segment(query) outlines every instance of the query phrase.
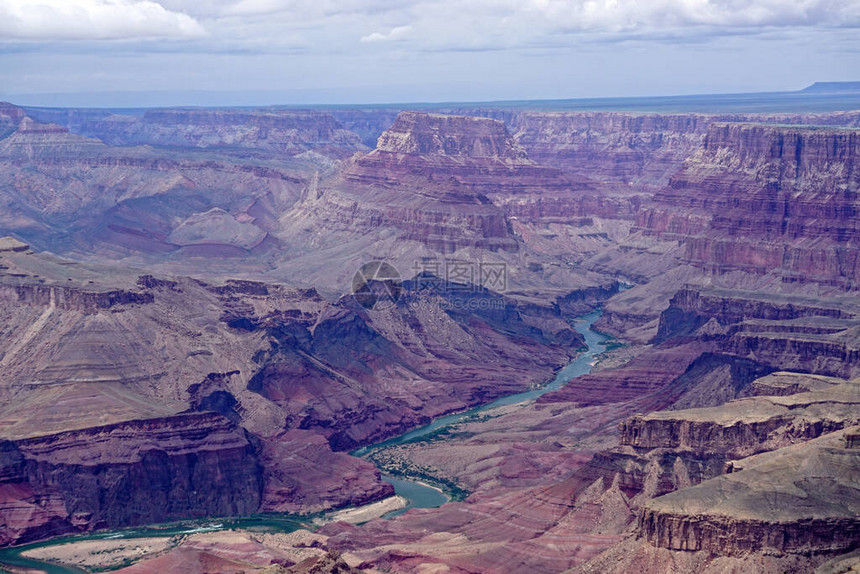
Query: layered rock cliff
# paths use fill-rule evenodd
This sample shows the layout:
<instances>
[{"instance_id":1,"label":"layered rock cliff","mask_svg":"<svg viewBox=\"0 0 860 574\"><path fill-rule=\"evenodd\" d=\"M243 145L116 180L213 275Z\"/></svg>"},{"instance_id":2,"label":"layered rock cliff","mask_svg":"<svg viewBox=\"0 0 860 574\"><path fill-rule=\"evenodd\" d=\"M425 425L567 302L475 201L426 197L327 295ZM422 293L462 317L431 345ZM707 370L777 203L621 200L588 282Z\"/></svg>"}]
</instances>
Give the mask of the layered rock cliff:
<instances>
[{"instance_id":1,"label":"layered rock cliff","mask_svg":"<svg viewBox=\"0 0 860 574\"><path fill-rule=\"evenodd\" d=\"M659 188L698 147L712 117L705 115L679 115L610 113L524 113L516 117L515 138L535 160L570 171L588 173L593 177L623 181L651 190Z\"/></svg>"},{"instance_id":2,"label":"layered rock cliff","mask_svg":"<svg viewBox=\"0 0 860 574\"><path fill-rule=\"evenodd\" d=\"M514 115L510 120L515 139L534 160L569 171L586 174L597 179L609 179L627 182L643 190L656 191L663 187L685 162L701 145L712 123L753 121L781 124L798 124L860 126L860 115L856 112L825 114L646 114L616 112L550 113L524 112Z\"/></svg>"},{"instance_id":3,"label":"layered rock cliff","mask_svg":"<svg viewBox=\"0 0 860 574\"><path fill-rule=\"evenodd\" d=\"M821 298L816 297L781 295L732 290L684 288L673 297L668 308L661 315L655 341L684 340L695 339L711 341L722 351L736 356L751 358L776 370L787 369L848 378L855 376L860 368L860 353L857 348L858 310L854 297L848 296Z\"/></svg>"},{"instance_id":4,"label":"layered rock cliff","mask_svg":"<svg viewBox=\"0 0 860 574\"><path fill-rule=\"evenodd\" d=\"M858 161L860 133L857 129L717 123L711 125L701 148L686 161L684 169L673 177L667 187L654 195L654 205L643 211L637 222L646 233L682 242L685 259L695 266L717 273L739 270L751 273L772 273L787 281L818 282L852 288L859 276L856 218L860 180Z\"/></svg>"},{"instance_id":5,"label":"layered rock cliff","mask_svg":"<svg viewBox=\"0 0 860 574\"><path fill-rule=\"evenodd\" d=\"M357 267L368 250L391 261L407 276L424 261L445 259L506 265L510 286L531 294L540 292L545 303L548 285L559 297L578 289L605 286L605 277L585 274L575 267L578 249L571 249L571 242L593 249L612 241L605 230L594 230L592 216L631 220L638 200L625 190L605 189L582 177L572 176L529 160L500 121L485 118L402 112L379 139L377 149L353 161L341 172L310 182L297 206L281 217L278 238L301 254L292 264L315 278L326 272L313 260L313 252L324 252L335 265ZM609 231L613 236L622 233L627 221ZM571 236L571 241L552 242L552 236ZM572 255L559 258L556 253L573 251ZM558 232L553 226L569 229Z\"/></svg>"},{"instance_id":6,"label":"layered rock cliff","mask_svg":"<svg viewBox=\"0 0 860 574\"><path fill-rule=\"evenodd\" d=\"M260 506L263 482L262 468L254 446L245 432L220 415L204 413L121 423L4 443L0 490L3 506L0 544L18 543L78 531L110 526L126 526L159 522L191 516L241 515L256 511Z\"/></svg>"},{"instance_id":7,"label":"layered rock cliff","mask_svg":"<svg viewBox=\"0 0 860 574\"><path fill-rule=\"evenodd\" d=\"M408 112L401 112L391 127L382 134L374 151L351 164L340 177L319 184L309 191L303 204L286 218L289 237L303 233L303 224L317 226L316 233L337 231L342 234L363 235L383 229L396 230L401 239L420 242L439 252L451 253L467 246L493 250L516 251L519 246L504 210L492 203L493 195L568 190L572 183L558 171L539 166L528 160L501 122L487 119ZM328 229L318 229L319 222Z\"/></svg>"},{"instance_id":8,"label":"layered rock cliff","mask_svg":"<svg viewBox=\"0 0 860 574\"><path fill-rule=\"evenodd\" d=\"M860 401L860 386L856 383L843 383L823 390L778 397L758 397L735 400L719 407L659 412L633 417L622 422L620 433L621 444L641 449L683 449L701 453L709 451L719 452L730 459L738 459L811 439L858 424L860 416L857 406Z\"/></svg>"},{"instance_id":9,"label":"layered rock cliff","mask_svg":"<svg viewBox=\"0 0 860 574\"><path fill-rule=\"evenodd\" d=\"M810 555L834 555L854 549L860 536L860 521L858 517L858 474L860 470L860 458L855 450L845 448L842 437L830 435L819 440L744 459L742 469L653 500L646 504L637 524L640 535L652 545L675 550L702 551L725 556L742 556L752 553Z\"/></svg>"},{"instance_id":10,"label":"layered rock cliff","mask_svg":"<svg viewBox=\"0 0 860 574\"><path fill-rule=\"evenodd\" d=\"M257 492L218 483L211 492L212 513L246 512L256 499L259 510L301 512L366 502L391 493L371 467L340 452L544 381L575 354L582 341L564 320L618 291L614 277L586 275L578 265L645 283L618 296L605 323L653 324L653 347L623 350L633 361L580 378L531 405L472 420L455 439L426 455L447 473L469 474L470 501L363 527L331 526L332 546L363 552L369 567L416 570L431 565L467 571L558 571L577 565L619 542L650 498L707 486L731 469L742 485L754 465L743 456L838 432L855 420L856 403L834 398L830 376L854 377L859 369L857 303L833 293L852 286L856 131L718 123L740 118L686 115L492 113L495 119L403 112L367 154L345 159L361 145L326 114L173 110L128 119L96 113L39 125L12 108L0 114L14 130L1 140L5 226L40 237L59 230L57 246L73 237L79 250L110 243L110 254L140 249L160 261L201 261L206 274L246 278L216 282L75 265L30 253L14 243L0 245L0 320L0 434L8 457L2 501L18 521L6 527L7 541L139 519L114 506L121 496L91 476L144 476L145 452L164 450L171 484L199 486L191 459L203 463L200 473L219 472L218 461L258 465ZM799 473L797 491L748 491L799 507L807 492L819 514L751 517L733 500L709 515L707 488L679 506L649 506L638 522L645 546L669 553L680 547L732 554L841 552L854 524L825 505L850 491L853 478L823 484L822 476ZM402 273L455 254L468 262L506 263L518 282L507 296L460 283L458 299L407 280L396 306L367 310L343 293L355 269L370 258L397 256ZM100 507L55 485L73 469L107 497ZM294 289L247 279L284 274L308 284L331 277L325 299L312 289ZM819 455L827 478L854 463L810 450L799 466L813 468ZM365 140L380 124L379 116L353 114ZM197 417L210 421L192 437L169 430ZM65 131L72 125L100 132L114 147ZM687 410L753 394L719 409ZM103 442L99 428L131 429ZM138 140L170 149L119 148ZM756 378L788 367L805 373ZM727 287L678 289L687 281ZM171 517L168 496L152 504ZM242 264L202 255L230 253ZM42 475L22 475L30 459ZM97 472L86 465L92 456L104 467ZM804 539L804 523L821 533Z\"/></svg>"}]
</instances>

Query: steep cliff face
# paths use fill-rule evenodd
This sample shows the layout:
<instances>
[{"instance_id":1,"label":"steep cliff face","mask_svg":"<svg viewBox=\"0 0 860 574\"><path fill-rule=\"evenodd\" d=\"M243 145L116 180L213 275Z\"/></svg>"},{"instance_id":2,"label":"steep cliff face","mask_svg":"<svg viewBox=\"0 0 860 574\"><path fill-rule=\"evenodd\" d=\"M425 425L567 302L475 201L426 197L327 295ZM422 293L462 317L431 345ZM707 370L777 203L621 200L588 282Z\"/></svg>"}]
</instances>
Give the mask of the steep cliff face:
<instances>
[{"instance_id":1,"label":"steep cliff face","mask_svg":"<svg viewBox=\"0 0 860 574\"><path fill-rule=\"evenodd\" d=\"M823 390L780 397L758 397L735 400L719 407L659 412L633 417L621 424L620 444L643 449L667 448L691 450L695 452L717 451L730 459L738 459L765 451L773 450L856 425L860 420L860 384L844 383Z\"/></svg>"},{"instance_id":2,"label":"steep cliff face","mask_svg":"<svg viewBox=\"0 0 860 574\"><path fill-rule=\"evenodd\" d=\"M840 432L817 440L744 459L740 470L649 501L640 515L638 527L641 536L654 546L675 550L703 551L724 556L743 556L751 553L816 555L830 555L848 551L856 547L860 529L857 484L860 460L856 450L846 448Z\"/></svg>"},{"instance_id":3,"label":"steep cliff face","mask_svg":"<svg viewBox=\"0 0 860 574\"><path fill-rule=\"evenodd\" d=\"M24 110L7 102L0 102L0 139L5 138L16 130L21 121L25 116Z\"/></svg>"},{"instance_id":4,"label":"steep cliff face","mask_svg":"<svg viewBox=\"0 0 860 574\"><path fill-rule=\"evenodd\" d=\"M296 208L280 218L283 228L280 236L286 243L309 245L332 252L342 251L347 243L363 246L372 241L378 252L394 252L398 258L409 250L420 257L428 257L427 250L447 256L464 250L462 258L484 257L478 252L495 251L510 267L523 267L523 257L504 254L526 254L537 267L546 259L548 266L559 267L547 259L548 254L572 252L571 259L581 259L580 251L598 249L625 232L644 198L622 185L595 183L584 176L568 174L531 161L500 121L481 117L452 116L402 111L391 126L379 137L377 149L349 164L341 174L311 184ZM605 230L594 218L614 220Z\"/></svg>"},{"instance_id":5,"label":"steep cliff face","mask_svg":"<svg viewBox=\"0 0 860 574\"><path fill-rule=\"evenodd\" d=\"M74 310L84 314L93 314L101 310L123 305L138 305L152 303L154 298L151 293L117 290L101 292L95 291L88 291L60 286L34 285L1 285L0 290L0 299L7 300L16 300L21 304L37 307L54 307L67 310Z\"/></svg>"},{"instance_id":6,"label":"steep cliff face","mask_svg":"<svg viewBox=\"0 0 860 574\"><path fill-rule=\"evenodd\" d=\"M638 223L645 232L684 243L684 259L695 265L720 274L732 270L777 274L785 281L814 282L851 287L858 281L857 209L860 185L860 133L857 129L715 123L710 126L701 148L685 162L685 167L654 198L654 205L641 213Z\"/></svg>"},{"instance_id":7,"label":"steep cliff face","mask_svg":"<svg viewBox=\"0 0 860 574\"><path fill-rule=\"evenodd\" d=\"M698 147L712 117L704 115L683 115L627 114L613 113L524 113L516 118L515 136L517 141L537 161L571 171L585 173L599 179L609 179L632 183L644 189L658 189Z\"/></svg>"},{"instance_id":8,"label":"steep cliff face","mask_svg":"<svg viewBox=\"0 0 860 574\"><path fill-rule=\"evenodd\" d=\"M669 306L661 316L661 325L658 331L658 341L692 334L712 319L722 326L732 325L748 319L757 319L771 321L782 321L812 317L822 317L838 319L849 319L855 317L854 311L843 308L852 301L848 298L838 299L819 299L810 297L770 295L766 293L759 293L713 289L700 289L689 287L680 290L673 296Z\"/></svg>"},{"instance_id":9,"label":"steep cliff face","mask_svg":"<svg viewBox=\"0 0 860 574\"><path fill-rule=\"evenodd\" d=\"M569 189L573 181L555 170L538 165L528 159L523 149L517 145L503 123L486 118L432 114L413 112L401 112L392 125L380 137L375 150L362 158L346 172L346 180L358 182L421 187L412 191L428 195L451 193L472 195L513 194Z\"/></svg>"},{"instance_id":10,"label":"steep cliff face","mask_svg":"<svg viewBox=\"0 0 860 574\"><path fill-rule=\"evenodd\" d=\"M632 531L637 534L574 570L578 572L627 572L633 564L651 573L673 568L702 569L715 560L740 570L779 571L779 567L810 570L832 556L855 548L859 524L856 517L858 456L853 455L849 438L856 432L858 383L817 380L822 390L785 396L760 397L731 401L717 408L660 411L631 417L621 424L621 446L597 454L574 475L589 485L595 478L606 493L617 491L625 496L626 509L637 516ZM782 372L781 378L804 379L804 375ZM577 501L584 495L582 491L575 493Z\"/></svg>"},{"instance_id":11,"label":"steep cliff face","mask_svg":"<svg viewBox=\"0 0 860 574\"><path fill-rule=\"evenodd\" d=\"M124 526L159 522L189 516L237 515L255 512L260 504L263 484L262 471L255 449L243 430L213 412L123 423L4 443L1 491L3 504L0 544L18 543L50 536L108 526ZM53 501L47 508L44 500Z\"/></svg>"},{"instance_id":12,"label":"steep cliff face","mask_svg":"<svg viewBox=\"0 0 860 574\"><path fill-rule=\"evenodd\" d=\"M522 160L526 158L525 152L515 144L503 123L485 118L431 114L412 112L401 112L397 117L393 125L380 136L376 149L380 152L419 155L441 155L452 157L489 158L508 160Z\"/></svg>"},{"instance_id":13,"label":"steep cliff face","mask_svg":"<svg viewBox=\"0 0 860 574\"><path fill-rule=\"evenodd\" d=\"M585 174L598 179L611 179L630 183L642 189L655 191L667 184L670 178L701 145L711 124L719 122L738 122L751 121L781 124L798 124L860 126L860 115L856 112L824 114L643 114L618 112L554 113L521 112L509 119L516 140L536 161L568 171Z\"/></svg>"},{"instance_id":14,"label":"steep cliff face","mask_svg":"<svg viewBox=\"0 0 860 574\"><path fill-rule=\"evenodd\" d=\"M727 290L685 288L672 297L669 307L661 314L655 342L696 339L712 341L724 352L737 356L753 359L776 370L787 369L848 378L855 376L860 368L860 353L857 348L858 310L855 299L849 296L824 298L782 295Z\"/></svg>"}]
</instances>

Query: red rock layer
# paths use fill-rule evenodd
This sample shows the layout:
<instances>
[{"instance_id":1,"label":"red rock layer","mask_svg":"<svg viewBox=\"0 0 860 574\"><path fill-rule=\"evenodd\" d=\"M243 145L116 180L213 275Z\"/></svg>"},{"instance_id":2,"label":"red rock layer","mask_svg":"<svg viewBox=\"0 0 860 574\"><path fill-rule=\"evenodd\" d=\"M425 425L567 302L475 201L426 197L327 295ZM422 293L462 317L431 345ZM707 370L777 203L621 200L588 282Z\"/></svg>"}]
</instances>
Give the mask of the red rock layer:
<instances>
[{"instance_id":1,"label":"red rock layer","mask_svg":"<svg viewBox=\"0 0 860 574\"><path fill-rule=\"evenodd\" d=\"M525 112L511 116L510 120L516 141L529 153L531 158L541 163L598 179L613 179L631 183L644 190L657 190L664 186L669 179L700 146L710 125L715 122L732 122L755 121L771 123L860 126L860 114L854 112L823 114L646 114L615 112L551 113Z\"/></svg>"},{"instance_id":2,"label":"red rock layer","mask_svg":"<svg viewBox=\"0 0 860 574\"><path fill-rule=\"evenodd\" d=\"M204 413L157 419L134 421L4 443L0 490L0 544L16 543L102 527L154 523L191 516L235 515L252 513L259 507L262 493L262 471L253 447L243 430L218 414Z\"/></svg>"},{"instance_id":3,"label":"red rock layer","mask_svg":"<svg viewBox=\"0 0 860 574\"><path fill-rule=\"evenodd\" d=\"M755 273L775 273L787 281L818 282L847 287L856 286L860 275L860 229L856 215L860 206L860 130L855 129L715 123L711 125L701 148L686 163L684 169L672 178L668 186L654 196L654 205L641 213L637 223L646 233L683 242L685 260L715 273L737 270Z\"/></svg>"},{"instance_id":4,"label":"red rock layer","mask_svg":"<svg viewBox=\"0 0 860 574\"><path fill-rule=\"evenodd\" d=\"M753 553L777 555L834 555L854 549L860 536L860 521L858 517L857 474L860 469L860 458L854 450L844 448L839 437L826 437L744 459L739 470L649 501L640 514L637 528L640 536L655 546L673 550L702 551L725 556L747 556Z\"/></svg>"},{"instance_id":5,"label":"red rock layer","mask_svg":"<svg viewBox=\"0 0 860 574\"><path fill-rule=\"evenodd\" d=\"M516 145L502 122L483 118L409 112L401 112L397 117L393 125L380 136L376 149L383 152L417 155L442 155L450 157L458 157L508 159L525 159L525 152Z\"/></svg>"},{"instance_id":6,"label":"red rock layer","mask_svg":"<svg viewBox=\"0 0 860 574\"><path fill-rule=\"evenodd\" d=\"M782 524L753 520L734 520L729 517L703 519L699 517L676 516L645 510L638 526L644 537L653 545L673 550L690 551L704 551L720 555L741 556L754 552L803 554L825 550L834 553L851 549L860 535L860 525L856 520L812 519Z\"/></svg>"},{"instance_id":7,"label":"red rock layer","mask_svg":"<svg viewBox=\"0 0 860 574\"><path fill-rule=\"evenodd\" d=\"M693 343L685 345L660 349L636 358L620 368L602 371L577 377L558 390L541 396L538 400L538 404L565 403L573 403L582 406L586 406L628 401L646 396L662 389L685 372L697 358L710 349L708 344Z\"/></svg>"},{"instance_id":8,"label":"red rock layer","mask_svg":"<svg viewBox=\"0 0 860 574\"><path fill-rule=\"evenodd\" d=\"M860 352L854 334L858 325L858 308L853 297L817 298L713 289L688 289L680 290L672 299L669 308L661 313L656 341L681 340L692 338L714 341L719 349L735 356L751 358L776 370L790 370L851 378L860 372Z\"/></svg>"},{"instance_id":9,"label":"red rock layer","mask_svg":"<svg viewBox=\"0 0 860 574\"><path fill-rule=\"evenodd\" d=\"M515 143L501 122L482 118L403 112L380 138L377 149L355 161L339 178L322 183L290 219L295 220L296 233L301 234L302 226L325 227L342 234L363 235L396 228L399 238L421 242L440 252L449 253L468 247L517 252L520 246L507 218L505 199L522 196L564 195L589 186L558 171L534 164Z\"/></svg>"}]
</instances>

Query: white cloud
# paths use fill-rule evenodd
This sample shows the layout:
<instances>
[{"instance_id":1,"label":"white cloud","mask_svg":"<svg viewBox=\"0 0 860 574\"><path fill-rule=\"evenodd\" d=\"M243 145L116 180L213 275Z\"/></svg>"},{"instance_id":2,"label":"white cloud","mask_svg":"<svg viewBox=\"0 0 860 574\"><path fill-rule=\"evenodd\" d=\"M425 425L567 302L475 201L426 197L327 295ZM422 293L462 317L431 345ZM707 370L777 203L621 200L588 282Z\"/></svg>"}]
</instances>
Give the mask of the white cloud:
<instances>
[{"instance_id":1,"label":"white cloud","mask_svg":"<svg viewBox=\"0 0 860 574\"><path fill-rule=\"evenodd\" d=\"M187 14L169 10L157 2L145 0L0 0L0 40L39 40L43 41L136 39L197 37L205 35L204 27L196 20Z\"/></svg>"},{"instance_id":2,"label":"white cloud","mask_svg":"<svg viewBox=\"0 0 860 574\"><path fill-rule=\"evenodd\" d=\"M860 25L860 2L856 0L650 0L646 2L639 0L533 0L523 4L525 10L531 10L562 25L583 30L621 31L635 29L658 29L662 30L686 26L741 27L776 27Z\"/></svg>"},{"instance_id":3,"label":"white cloud","mask_svg":"<svg viewBox=\"0 0 860 574\"><path fill-rule=\"evenodd\" d=\"M376 14L393 11L398 11L423 1L421 0L232 0L216 0L226 4L222 9L222 13L226 15L241 15L246 16L282 13L287 13L295 17L309 17L328 16L338 14ZM184 0L164 0L171 3L182 2ZM183 3L194 4L194 0L186 1Z\"/></svg>"},{"instance_id":4,"label":"white cloud","mask_svg":"<svg viewBox=\"0 0 860 574\"><path fill-rule=\"evenodd\" d=\"M403 39L409 36L413 30L412 27L407 25L408 26L401 26L393 28L386 34L378 32L374 32L368 35L361 37L360 41L366 43L380 42Z\"/></svg>"},{"instance_id":5,"label":"white cloud","mask_svg":"<svg viewBox=\"0 0 860 574\"><path fill-rule=\"evenodd\" d=\"M358 42L369 52L373 43L396 43L398 52L431 52L568 48L584 41L616 42L629 40L670 43L741 34L754 35L775 30L860 28L860 0L205 0L0 0L0 41L25 41L34 46L34 40L180 38L207 36L192 46L195 51L267 53L301 52L309 54L356 53ZM154 43L139 43L140 51L154 50ZM191 49L188 42L176 49Z\"/></svg>"}]
</instances>

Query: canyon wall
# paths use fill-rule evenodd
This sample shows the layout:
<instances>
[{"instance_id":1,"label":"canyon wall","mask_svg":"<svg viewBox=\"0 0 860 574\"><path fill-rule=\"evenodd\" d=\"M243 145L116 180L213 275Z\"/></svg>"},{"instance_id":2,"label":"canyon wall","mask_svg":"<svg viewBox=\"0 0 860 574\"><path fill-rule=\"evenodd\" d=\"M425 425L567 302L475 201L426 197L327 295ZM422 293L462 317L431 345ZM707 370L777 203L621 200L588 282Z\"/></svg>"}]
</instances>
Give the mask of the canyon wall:
<instances>
[{"instance_id":1,"label":"canyon wall","mask_svg":"<svg viewBox=\"0 0 860 574\"><path fill-rule=\"evenodd\" d=\"M685 162L685 166L654 198L653 203L639 215L638 224L645 233L681 242L684 249L683 258L691 264L715 273L724 273L734 270L762 274L776 274L787 282L817 282L853 289L858 279L857 211L860 174L858 166L860 130L855 129L715 123L710 126L701 148Z\"/></svg>"},{"instance_id":2,"label":"canyon wall","mask_svg":"<svg viewBox=\"0 0 860 574\"><path fill-rule=\"evenodd\" d=\"M688 158L702 145L711 124L719 122L739 122L750 121L785 124L831 125L860 127L860 112L823 114L649 114L618 112L527 112L515 113L509 120L515 139L535 161L569 171L586 174L596 179L608 179L624 181L646 190L656 191L663 187Z\"/></svg>"},{"instance_id":3,"label":"canyon wall","mask_svg":"<svg viewBox=\"0 0 860 574\"><path fill-rule=\"evenodd\" d=\"M470 474L473 499L363 527L331 526L332 546L364 553L370 566L412 570L431 563L469 570L557 571L585 563L635 531L637 542L659 551L692 550L731 558L751 553L810 555L847 550L857 535L854 446L857 403L843 380L860 374L857 303L857 128L783 126L787 123L857 125L858 114L778 116L471 111L488 117L444 116L436 113L160 110L137 116L37 112L38 123L13 107L0 107L0 224L36 245L67 245L114 266L91 268L1 243L0 400L0 504L6 506L2 543L193 514L183 496L207 513L308 512L367 502L391 494L369 463L350 458L345 451L545 381L577 353L583 342L568 320L616 293L627 276L643 283L613 297L604 323L641 328L643 346L620 350L609 359L631 361L581 377L524 408L475 420L455 438L459 459L431 453L445 470ZM353 272L370 258L396 258L405 280L414 263L454 256L509 265L510 293L494 293L468 284L453 306L445 282L406 281L396 305L367 309L347 293ZM219 281L147 275L115 266L114 260L129 253L188 272L186 264ZM787 369L799 372L785 385L758 377ZM807 499L814 511L780 514L784 508L803 508ZM286 277L305 287L274 285Z\"/></svg>"},{"instance_id":4,"label":"canyon wall","mask_svg":"<svg viewBox=\"0 0 860 574\"><path fill-rule=\"evenodd\" d=\"M401 112L391 127L381 135L375 150L351 163L342 174L319 185L294 212L286 215L288 237L293 237L313 225L318 234L320 224L342 234L365 235L383 229L397 229L401 239L423 243L435 250L445 254L469 247L517 252L519 245L504 210L493 203L494 196L569 191L574 184L560 172L534 164L515 143L502 123L488 119L409 112Z\"/></svg>"},{"instance_id":5,"label":"canyon wall","mask_svg":"<svg viewBox=\"0 0 860 574\"><path fill-rule=\"evenodd\" d=\"M760 293L732 290L686 288L678 292L672 299L668 308L662 312L655 342L697 339L711 341L722 351L738 357L749 357L776 370L790 370L850 378L860 373L860 352L857 347L858 309L853 296L823 298Z\"/></svg>"},{"instance_id":6,"label":"canyon wall","mask_svg":"<svg viewBox=\"0 0 860 574\"><path fill-rule=\"evenodd\" d=\"M722 556L744 557L754 553L831 557L854 549L860 536L860 521L857 517L857 473L860 468L860 456L845 447L843 438L836 433L817 440L763 454L740 461L741 469L706 481L698 485L656 498L646 504L639 517L638 532L643 539L657 547L675 550L708 552Z\"/></svg>"},{"instance_id":7,"label":"canyon wall","mask_svg":"<svg viewBox=\"0 0 860 574\"><path fill-rule=\"evenodd\" d=\"M223 417L212 412L157 419L133 421L4 443L0 490L3 494L0 544L4 545L97 528L150 524L190 517L245 515L256 511L260 506L263 484L262 469L254 446L245 432Z\"/></svg>"}]
</instances>

